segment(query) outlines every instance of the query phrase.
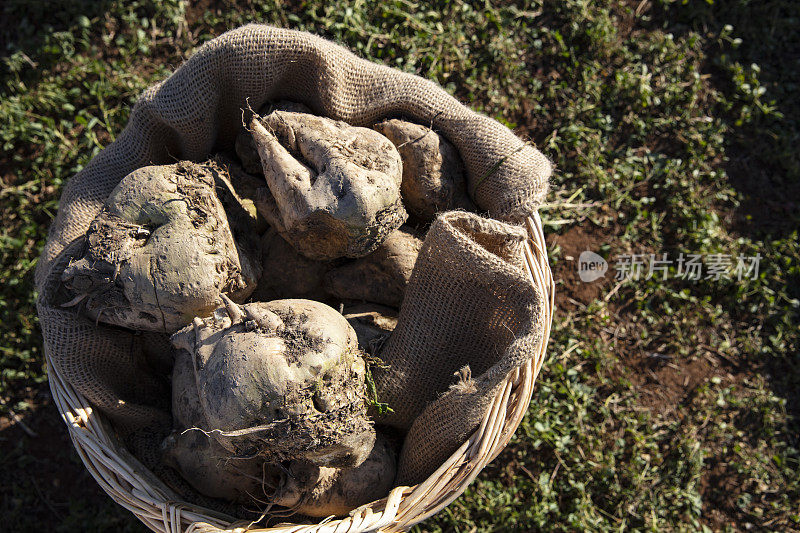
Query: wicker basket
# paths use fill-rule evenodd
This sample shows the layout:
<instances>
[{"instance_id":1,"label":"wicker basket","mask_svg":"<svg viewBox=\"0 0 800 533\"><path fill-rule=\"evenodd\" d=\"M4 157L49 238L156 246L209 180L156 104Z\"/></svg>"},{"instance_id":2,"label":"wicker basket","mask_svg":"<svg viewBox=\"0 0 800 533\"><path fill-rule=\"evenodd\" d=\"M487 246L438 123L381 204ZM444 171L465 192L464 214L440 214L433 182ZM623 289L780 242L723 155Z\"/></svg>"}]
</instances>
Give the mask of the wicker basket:
<instances>
[{"instance_id":1,"label":"wicker basket","mask_svg":"<svg viewBox=\"0 0 800 533\"><path fill-rule=\"evenodd\" d=\"M133 513L146 525L156 532L236 532L253 531L298 532L328 532L403 531L438 512L459 496L486 465L498 455L508 442L524 416L532 394L534 383L543 362L553 313L554 284L547 259L545 242L539 215L526 219L529 238L525 249L527 273L544 296L544 330L541 342L528 363L509 374L478 429L445 463L424 482L412 487L402 486L394 488L388 497L360 507L343 519L327 520L315 525L284 524L265 529L248 529L248 522L234 523L206 509L181 501L172 492L120 445L108 423L58 372L57 367L48 360L51 392L67 426L76 450L87 468L103 489L118 503Z\"/></svg>"}]
</instances>

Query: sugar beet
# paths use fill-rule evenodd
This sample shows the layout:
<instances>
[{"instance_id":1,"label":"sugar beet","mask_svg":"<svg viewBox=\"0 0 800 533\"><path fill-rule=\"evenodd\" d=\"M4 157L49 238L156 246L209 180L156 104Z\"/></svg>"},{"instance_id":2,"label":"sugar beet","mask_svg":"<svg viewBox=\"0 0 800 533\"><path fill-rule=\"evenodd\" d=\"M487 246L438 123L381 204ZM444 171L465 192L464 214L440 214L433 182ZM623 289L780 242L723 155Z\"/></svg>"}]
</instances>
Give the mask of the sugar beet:
<instances>
[{"instance_id":1,"label":"sugar beet","mask_svg":"<svg viewBox=\"0 0 800 533\"><path fill-rule=\"evenodd\" d=\"M330 260L342 257L361 257L375 250L386 237L406 220L407 216L400 197L402 163L398 152L389 140L372 130L350 126L346 123L305 113L275 111L264 117L254 117L250 126L261 160L267 185L257 203L259 210L272 226L301 253L310 259Z\"/></svg>"},{"instance_id":2,"label":"sugar beet","mask_svg":"<svg viewBox=\"0 0 800 533\"><path fill-rule=\"evenodd\" d=\"M308 300L280 300L267 303L251 303L240 307L225 297L225 311L218 309L212 319L199 319L173 336L175 346L192 354L198 397L204 419L201 426L231 453L240 456L259 455L272 462L300 458L321 466L349 467L359 464L366 458L374 440L374 429L367 415L365 375L365 364L358 347L356 335L343 316L324 304Z\"/></svg>"},{"instance_id":3,"label":"sugar beet","mask_svg":"<svg viewBox=\"0 0 800 533\"><path fill-rule=\"evenodd\" d=\"M471 210L476 209L467 195L464 170L458 151L446 138L426 127L399 119L390 119L377 124L373 127L396 145L403 161L402 196L408 212L423 221L432 221L436 213L460 208Z\"/></svg>"},{"instance_id":4,"label":"sugar beet","mask_svg":"<svg viewBox=\"0 0 800 533\"><path fill-rule=\"evenodd\" d=\"M409 227L404 226L388 236L385 241L373 252L366 256L332 269L325 275L325 289L328 294L341 299L359 300L399 307L402 301L406 286L410 279L422 242Z\"/></svg>"},{"instance_id":5,"label":"sugar beet","mask_svg":"<svg viewBox=\"0 0 800 533\"><path fill-rule=\"evenodd\" d=\"M298 513L314 517L341 516L362 505L387 496L393 485L396 468L396 455L388 440L379 434L368 456L361 465L351 468L333 468L319 467L302 462L293 462L290 466L290 476L293 481L275 502L294 509Z\"/></svg>"},{"instance_id":6,"label":"sugar beet","mask_svg":"<svg viewBox=\"0 0 800 533\"><path fill-rule=\"evenodd\" d=\"M192 317L206 315L219 303L221 294L228 293L233 300L242 301L253 291L260 272L255 253L237 247L223 207L215 192L218 175L224 171L214 163L198 164L183 162L173 165L143 167L126 176L113 191L87 232L85 254L66 268L62 276L65 286L75 297L64 305L80 304L92 319L134 329L171 333L191 322Z\"/></svg>"}]
</instances>

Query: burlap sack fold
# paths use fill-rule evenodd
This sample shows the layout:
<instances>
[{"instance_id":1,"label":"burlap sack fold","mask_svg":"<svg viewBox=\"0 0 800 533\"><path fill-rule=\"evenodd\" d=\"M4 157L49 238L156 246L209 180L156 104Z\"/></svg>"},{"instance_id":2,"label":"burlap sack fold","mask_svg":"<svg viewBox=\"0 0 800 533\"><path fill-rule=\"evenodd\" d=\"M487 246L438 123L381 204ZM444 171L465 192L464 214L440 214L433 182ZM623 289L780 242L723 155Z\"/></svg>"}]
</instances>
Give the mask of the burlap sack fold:
<instances>
[{"instance_id":1,"label":"burlap sack fold","mask_svg":"<svg viewBox=\"0 0 800 533\"><path fill-rule=\"evenodd\" d=\"M456 381L454 374L467 365L482 387L483 394L510 371L531 356L536 341L542 330L542 296L524 270L522 249L526 236L524 229L466 212L454 211L439 216L429 229L406 291L397 326L379 355L388 368L373 371L381 402L387 402L394 412L381 417L380 422L407 431L426 406ZM451 420L433 421L437 427L428 427L431 433L441 431Z\"/></svg>"},{"instance_id":2,"label":"burlap sack fold","mask_svg":"<svg viewBox=\"0 0 800 533\"><path fill-rule=\"evenodd\" d=\"M396 485L412 485L424 481L444 463L470 436L477 428L490 406L495 395L499 392L500 384L494 385L485 377L477 382L471 379L467 375L426 408L415 421L408 433L398 461L398 469L395 481Z\"/></svg>"}]
</instances>

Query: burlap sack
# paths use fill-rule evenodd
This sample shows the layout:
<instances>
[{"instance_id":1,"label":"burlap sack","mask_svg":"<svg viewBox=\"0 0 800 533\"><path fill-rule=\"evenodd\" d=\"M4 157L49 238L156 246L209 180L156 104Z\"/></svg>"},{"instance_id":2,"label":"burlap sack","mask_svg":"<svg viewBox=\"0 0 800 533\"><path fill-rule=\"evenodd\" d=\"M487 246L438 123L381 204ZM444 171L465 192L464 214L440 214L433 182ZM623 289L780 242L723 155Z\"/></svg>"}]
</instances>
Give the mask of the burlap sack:
<instances>
[{"instance_id":1,"label":"burlap sack","mask_svg":"<svg viewBox=\"0 0 800 533\"><path fill-rule=\"evenodd\" d=\"M544 196L551 169L547 158L496 121L467 109L431 81L357 58L345 49L310 34L260 25L248 25L211 40L164 82L145 90L132 111L128 125L116 140L67 183L37 269L38 310L48 356L71 383L121 428L141 434L144 429L169 423L163 386L148 370L138 334L94 324L61 307L56 292L59 276L111 191L124 176L141 166L187 160L203 161L219 150L231 149L245 108L259 109L266 101L286 99L307 104L315 113L365 126L397 115L434 127L456 146L466 166L469 193L477 206L494 218L515 222L533 213ZM413 443L434 432L442 436L443 450L473 425L475 415L459 421L456 413L442 412L450 418L411 426L415 416L454 381L453 372L468 363L478 378L475 382L478 397L485 397L500 374L525 358L532 330L537 330L536 296L520 270L522 229L469 215L457 214L441 218L435 225L404 305L397 334L385 353L395 363L381 382L396 412L395 426L413 429L403 457L408 470L401 478L416 479L442 454L430 438L420 447ZM420 451L412 460L411 446Z\"/></svg>"}]
</instances>

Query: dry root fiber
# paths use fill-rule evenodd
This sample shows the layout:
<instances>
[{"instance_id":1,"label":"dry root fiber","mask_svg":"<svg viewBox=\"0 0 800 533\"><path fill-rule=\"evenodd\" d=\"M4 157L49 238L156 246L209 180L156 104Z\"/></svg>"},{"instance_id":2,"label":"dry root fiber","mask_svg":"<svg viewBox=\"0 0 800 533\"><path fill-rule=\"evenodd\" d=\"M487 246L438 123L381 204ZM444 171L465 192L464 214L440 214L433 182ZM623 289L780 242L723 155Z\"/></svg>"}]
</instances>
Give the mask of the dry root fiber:
<instances>
[{"instance_id":1,"label":"dry root fiber","mask_svg":"<svg viewBox=\"0 0 800 533\"><path fill-rule=\"evenodd\" d=\"M209 320L195 319L193 325L176 333L172 339L175 346L191 354L197 389L201 414L196 425L211 435L234 456L245 457L259 455L269 461L302 459L320 466L349 467L361 464L369 453L375 437L374 429L367 416L365 364L358 347L356 334L343 316L324 304L308 300L280 300L267 303L251 303L240 307L225 297L226 306L217 310ZM182 408L179 401L173 408L180 413ZM179 399L182 392L174 390Z\"/></svg>"},{"instance_id":2,"label":"dry root fiber","mask_svg":"<svg viewBox=\"0 0 800 533\"><path fill-rule=\"evenodd\" d=\"M263 118L255 117L250 126L261 160L267 185L257 203L258 209L273 227L304 256L318 260L330 260L342 257L361 257L375 250L386 237L406 220L407 216L400 197L402 165L399 153L389 140L372 130L351 126L344 122L302 113L275 111Z\"/></svg>"},{"instance_id":3,"label":"dry root fiber","mask_svg":"<svg viewBox=\"0 0 800 533\"><path fill-rule=\"evenodd\" d=\"M340 299L359 300L387 305L399 308L407 285L414 267L422 242L409 227L405 226L390 234L385 241L371 254L330 270L325 277L325 289L328 294Z\"/></svg>"},{"instance_id":4,"label":"dry root fiber","mask_svg":"<svg viewBox=\"0 0 800 533\"><path fill-rule=\"evenodd\" d=\"M405 206L410 214L425 222L431 221L437 213L460 208L471 210L476 209L466 194L466 184L463 166L457 150L441 135L424 126L397 119L390 119L374 125L376 130L391 140L398 149L403 162L402 193Z\"/></svg>"},{"instance_id":5,"label":"dry root fiber","mask_svg":"<svg viewBox=\"0 0 800 533\"><path fill-rule=\"evenodd\" d=\"M193 316L205 316L219 304L221 294L228 293L233 300L242 301L253 291L260 273L255 252L237 248L226 214L215 192L218 176L225 172L214 163L198 164L182 162L174 165L143 167L126 176L112 192L101 212L92 223L87 233L85 254L66 268L62 276L66 289L75 297L63 306L80 305L92 319L133 329L171 333L191 322Z\"/></svg>"}]
</instances>

